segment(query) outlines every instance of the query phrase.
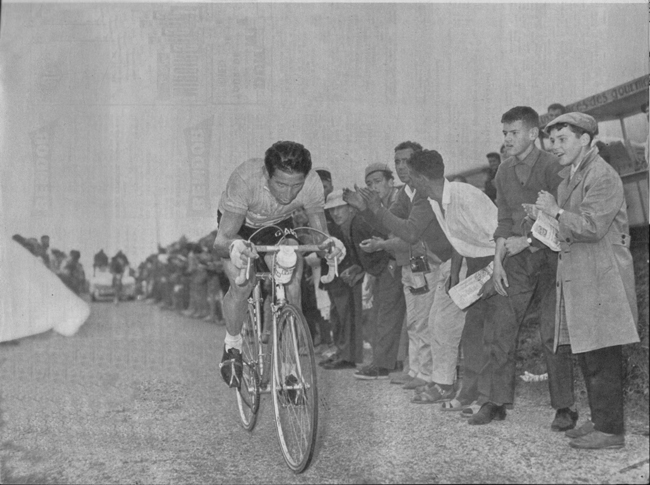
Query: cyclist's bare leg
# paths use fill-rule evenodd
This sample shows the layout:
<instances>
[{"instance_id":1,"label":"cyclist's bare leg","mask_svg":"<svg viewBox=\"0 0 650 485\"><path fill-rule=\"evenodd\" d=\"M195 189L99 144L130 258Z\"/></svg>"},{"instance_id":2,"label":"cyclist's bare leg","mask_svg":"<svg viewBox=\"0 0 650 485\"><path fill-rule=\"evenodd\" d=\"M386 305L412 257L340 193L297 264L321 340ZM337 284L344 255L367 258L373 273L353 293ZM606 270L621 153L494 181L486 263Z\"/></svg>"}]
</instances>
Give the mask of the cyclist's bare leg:
<instances>
[{"instance_id":1,"label":"cyclist's bare leg","mask_svg":"<svg viewBox=\"0 0 650 485\"><path fill-rule=\"evenodd\" d=\"M232 336L239 336L247 311L247 301L253 288L254 278L250 278L248 282L242 286L236 285L235 280L239 274L239 269L228 259L223 259L223 266L230 284L228 291L223 298L223 312L226 324L226 331Z\"/></svg>"}]
</instances>

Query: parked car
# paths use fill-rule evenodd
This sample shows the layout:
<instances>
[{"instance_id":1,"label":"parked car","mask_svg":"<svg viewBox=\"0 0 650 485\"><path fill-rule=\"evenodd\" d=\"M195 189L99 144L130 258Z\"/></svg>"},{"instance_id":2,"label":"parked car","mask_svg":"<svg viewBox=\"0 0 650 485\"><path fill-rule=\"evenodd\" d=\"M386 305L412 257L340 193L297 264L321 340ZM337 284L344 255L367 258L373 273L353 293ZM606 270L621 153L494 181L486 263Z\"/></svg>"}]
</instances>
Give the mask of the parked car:
<instances>
[{"instance_id":1,"label":"parked car","mask_svg":"<svg viewBox=\"0 0 650 485\"><path fill-rule=\"evenodd\" d=\"M115 298L115 290L113 286L113 276L107 266L96 268L93 275L90 279L89 293L92 301L111 300ZM135 279L130 273L129 267L122 276L122 285L121 300L131 300L135 299L136 291L136 283Z\"/></svg>"}]
</instances>

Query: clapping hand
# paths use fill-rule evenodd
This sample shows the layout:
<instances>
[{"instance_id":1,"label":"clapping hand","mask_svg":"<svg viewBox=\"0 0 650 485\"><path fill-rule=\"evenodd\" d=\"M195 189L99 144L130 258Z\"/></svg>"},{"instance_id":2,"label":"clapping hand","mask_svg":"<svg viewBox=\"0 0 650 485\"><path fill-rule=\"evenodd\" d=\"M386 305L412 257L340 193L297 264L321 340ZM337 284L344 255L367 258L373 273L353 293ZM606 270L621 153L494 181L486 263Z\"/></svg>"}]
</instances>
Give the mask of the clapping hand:
<instances>
[{"instance_id":1,"label":"clapping hand","mask_svg":"<svg viewBox=\"0 0 650 485\"><path fill-rule=\"evenodd\" d=\"M351 206L361 211L365 211L367 207L365 202L363 198L359 192L353 191L347 188L344 188L342 198L346 202Z\"/></svg>"},{"instance_id":2,"label":"clapping hand","mask_svg":"<svg viewBox=\"0 0 650 485\"><path fill-rule=\"evenodd\" d=\"M355 190L360 194L364 201L367 207L375 213L381 206L381 199L378 193L366 187L360 189L355 183Z\"/></svg>"}]
</instances>

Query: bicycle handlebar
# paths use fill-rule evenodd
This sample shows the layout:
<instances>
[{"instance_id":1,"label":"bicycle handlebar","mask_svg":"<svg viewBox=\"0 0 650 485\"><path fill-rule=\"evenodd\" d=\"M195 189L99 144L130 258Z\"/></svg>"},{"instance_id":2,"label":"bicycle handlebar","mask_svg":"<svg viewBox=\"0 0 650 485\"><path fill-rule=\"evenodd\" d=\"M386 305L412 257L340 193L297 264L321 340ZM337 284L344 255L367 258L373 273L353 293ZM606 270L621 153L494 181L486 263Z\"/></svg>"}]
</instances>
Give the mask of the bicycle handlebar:
<instances>
[{"instance_id":1,"label":"bicycle handlebar","mask_svg":"<svg viewBox=\"0 0 650 485\"><path fill-rule=\"evenodd\" d=\"M257 245L251 244L250 246L260 253L268 253L279 252L283 247L287 247L296 252L314 252L326 250L334 246L330 243L329 248L323 248L318 245ZM239 274L234 281L238 285L242 285L247 281L250 270L251 260L253 258L248 258L247 266L240 268ZM332 281L334 277L338 275L338 259L334 257L334 272L331 277L329 273L321 278L322 283L328 283Z\"/></svg>"}]
</instances>

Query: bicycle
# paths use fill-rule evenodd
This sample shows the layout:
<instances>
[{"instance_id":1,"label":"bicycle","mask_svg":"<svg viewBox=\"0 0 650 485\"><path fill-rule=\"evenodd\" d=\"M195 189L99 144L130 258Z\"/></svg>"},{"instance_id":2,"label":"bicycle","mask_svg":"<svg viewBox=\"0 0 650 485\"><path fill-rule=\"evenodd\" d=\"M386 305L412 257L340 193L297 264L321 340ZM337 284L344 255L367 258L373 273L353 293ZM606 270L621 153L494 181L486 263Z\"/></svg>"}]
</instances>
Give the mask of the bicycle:
<instances>
[{"instance_id":1,"label":"bicycle","mask_svg":"<svg viewBox=\"0 0 650 485\"><path fill-rule=\"evenodd\" d=\"M246 430L252 431L256 424L262 394L272 393L275 421L282 454L287 465L294 473L302 473L309 465L313 456L317 438L318 418L318 395L316 369L313 343L307 324L301 311L286 300L285 285L276 281L274 277L276 257L270 272L255 271L255 284L248 302L247 316L241 331L243 342L242 350L243 368L242 382L236 393L241 422ZM262 283L267 280L273 282L270 301L271 322L267 322L267 328L263 328L263 310ZM284 236L276 246L254 245L259 254L279 252L287 234L297 235L296 230L310 230L327 237L323 232L308 228L301 228L294 230L281 230ZM323 250L319 245L291 245L291 249L298 252L314 252ZM247 267L243 268L238 279L240 283L247 280L250 269L250 259ZM337 272L337 265L334 261L334 271L325 281L332 278Z\"/></svg>"}]
</instances>

